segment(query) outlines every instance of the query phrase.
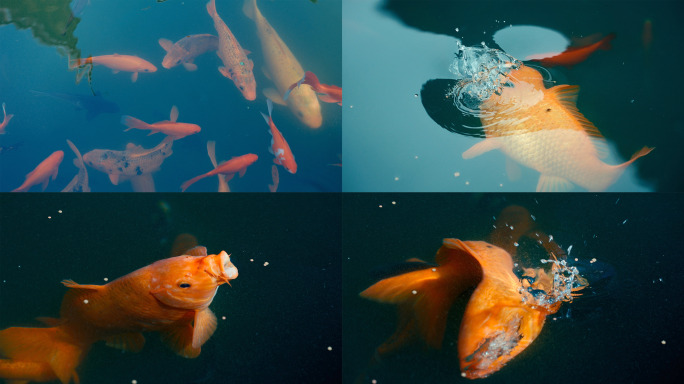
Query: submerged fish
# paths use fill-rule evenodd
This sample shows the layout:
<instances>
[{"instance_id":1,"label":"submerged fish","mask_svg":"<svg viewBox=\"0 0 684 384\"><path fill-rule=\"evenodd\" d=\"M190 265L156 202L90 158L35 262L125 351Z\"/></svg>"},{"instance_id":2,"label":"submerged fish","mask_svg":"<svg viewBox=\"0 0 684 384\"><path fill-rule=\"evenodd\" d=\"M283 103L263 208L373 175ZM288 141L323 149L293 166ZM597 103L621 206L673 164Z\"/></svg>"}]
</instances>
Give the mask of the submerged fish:
<instances>
[{"instance_id":1,"label":"submerged fish","mask_svg":"<svg viewBox=\"0 0 684 384\"><path fill-rule=\"evenodd\" d=\"M264 91L266 97L279 104L288 106L292 113L302 122L310 128L319 128L322 124L322 117L317 96L310 87L299 87L290 93L287 101L283 100L284 94L292 84L298 82L304 75L304 71L301 65L290 50L270 24L263 16L257 6L256 0L245 0L243 7L244 14L255 22L258 36L261 42L262 50L266 65L265 69L267 77L273 81L278 90L270 88Z\"/></svg>"},{"instance_id":2,"label":"submerged fish","mask_svg":"<svg viewBox=\"0 0 684 384\"><path fill-rule=\"evenodd\" d=\"M218 163L216 159L215 150L216 141L207 141L207 151L211 162L215 169L218 168ZM226 179L226 175L220 173L217 175L218 179L218 192L230 192L230 189Z\"/></svg>"},{"instance_id":3,"label":"submerged fish","mask_svg":"<svg viewBox=\"0 0 684 384\"><path fill-rule=\"evenodd\" d=\"M73 161L74 165L79 168L78 172L71 181L61 192L90 192L89 182L87 170L83 161L81 153L71 141L67 139L67 143L77 157Z\"/></svg>"},{"instance_id":4,"label":"submerged fish","mask_svg":"<svg viewBox=\"0 0 684 384\"><path fill-rule=\"evenodd\" d=\"M211 171L193 178L184 182L181 186L183 192L190 186L201 179L220 174L226 175L226 182L230 181L237 172L241 178L244 175L248 166L249 166L258 160L258 156L254 154L247 154L241 156L235 157L221 164Z\"/></svg>"},{"instance_id":5,"label":"submerged fish","mask_svg":"<svg viewBox=\"0 0 684 384\"><path fill-rule=\"evenodd\" d=\"M84 162L89 166L102 172L107 173L113 185L117 185L123 181L130 180L136 192L154 192L155 188L153 179L151 174L159 170L164 160L173 153L172 150L173 139L168 135L162 142L153 148L149 149L145 149L132 143L127 144L126 149L122 151L118 151L102 149L96 149L86 153L83 157Z\"/></svg>"},{"instance_id":6,"label":"submerged fish","mask_svg":"<svg viewBox=\"0 0 684 384\"><path fill-rule=\"evenodd\" d=\"M168 70L180 64L188 71L195 71L198 67L193 62L195 58L209 51L214 51L218 49L218 45L219 39L215 36L208 34L198 34L194 35L189 35L174 43L168 39L160 38L158 41L160 45L166 52L161 65Z\"/></svg>"},{"instance_id":7,"label":"submerged fish","mask_svg":"<svg viewBox=\"0 0 684 384\"><path fill-rule=\"evenodd\" d=\"M50 179L55 180L58 174L58 169L64 157L64 152L60 150L54 152L39 164L34 170L27 174L24 183L19 187L13 190L12 192L26 192L33 186L42 183L42 190L45 191Z\"/></svg>"},{"instance_id":8,"label":"submerged fish","mask_svg":"<svg viewBox=\"0 0 684 384\"><path fill-rule=\"evenodd\" d=\"M105 66L112 69L117 74L119 71L132 72L132 81L136 83L139 72L156 72L157 68L151 63L137 56L114 54L112 55L92 56L85 59L70 59L69 66L72 69L77 67L96 64Z\"/></svg>"},{"instance_id":9,"label":"submerged fish","mask_svg":"<svg viewBox=\"0 0 684 384\"><path fill-rule=\"evenodd\" d=\"M200 354L202 345L211 337L217 326L216 317L209 308L219 286L238 277L238 271L225 251L215 255L208 255L205 247L199 246L187 251L184 255L158 261L104 285L82 285L70 280L63 280L62 284L69 288L62 301L59 319L45 319L50 328L30 328L12 327L0 331L0 377L12 382L45 381L59 380L63 384L79 381L76 369L95 341L105 340L108 346L128 351L140 351L146 342L142 332L159 332L164 342L179 355L188 358L195 358Z\"/></svg>"},{"instance_id":10,"label":"submerged fish","mask_svg":"<svg viewBox=\"0 0 684 384\"><path fill-rule=\"evenodd\" d=\"M495 93L479 105L482 112L481 120L487 139L476 144L463 153L463 159L469 159L494 149L499 149L512 159L541 173L537 188L537 192L570 190L573 183L591 191L603 191L613 184L629 165L638 158L647 155L653 148L645 147L635 153L629 161L618 165L609 165L600 160L608 154L605 140L596 127L580 113L576 106L579 86L559 85L546 90L541 73L524 65L508 74L511 86L503 87L499 95Z\"/></svg>"},{"instance_id":11,"label":"submerged fish","mask_svg":"<svg viewBox=\"0 0 684 384\"><path fill-rule=\"evenodd\" d=\"M320 100L329 103L337 103L338 105L342 105L342 88L334 85L321 84L314 72L306 71L305 76L297 82L291 85L286 92L283 99L287 100L289 94L295 87L299 88L303 83L311 86L313 90L317 93Z\"/></svg>"},{"instance_id":12,"label":"submerged fish","mask_svg":"<svg viewBox=\"0 0 684 384\"><path fill-rule=\"evenodd\" d=\"M267 106L269 114L268 116L262 113L262 115L266 123L269 127L269 132L272 137L269 152L274 155L274 163L281 165L289 172L293 174L297 173L297 165L293 154L287 142L284 138L282 134L275 125L272 118L272 103L270 99L267 99Z\"/></svg>"},{"instance_id":13,"label":"submerged fish","mask_svg":"<svg viewBox=\"0 0 684 384\"><path fill-rule=\"evenodd\" d=\"M252 61L247 58L248 51L244 50L225 23L220 17L217 12L215 4L215 0L211 0L206 6L208 13L212 18L218 35L218 49L217 53L224 65L218 69L223 76L232 80L246 100L255 100L256 96L256 84L252 70L254 66Z\"/></svg>"},{"instance_id":14,"label":"submerged fish","mask_svg":"<svg viewBox=\"0 0 684 384\"><path fill-rule=\"evenodd\" d=\"M72 105L76 108L86 110L86 116L87 120L91 120L100 114L105 113L119 113L119 106L115 103L105 99L99 95L85 95L54 92L44 92L32 90L30 91L37 95L45 96L64 101Z\"/></svg>"},{"instance_id":15,"label":"submerged fish","mask_svg":"<svg viewBox=\"0 0 684 384\"><path fill-rule=\"evenodd\" d=\"M550 67L559 65L566 66L572 66L585 60L598 49L607 50L611 48L610 42L616 37L616 33L611 33L599 41L592 44L572 47L568 48L561 53L551 56L548 54L544 54L534 55L545 57L541 59L532 59L532 61L536 61L545 66Z\"/></svg>"},{"instance_id":16,"label":"submerged fish","mask_svg":"<svg viewBox=\"0 0 684 384\"><path fill-rule=\"evenodd\" d=\"M176 140L200 132L201 128L197 124L176 122L179 114L178 109L175 105L171 108L169 120L148 124L143 121L133 117L125 115L121 117L121 123L128 127L123 131L128 131L131 129L149 130L150 132L147 136L160 132Z\"/></svg>"},{"instance_id":17,"label":"submerged fish","mask_svg":"<svg viewBox=\"0 0 684 384\"><path fill-rule=\"evenodd\" d=\"M13 114L9 114L9 116L6 112L6 106L4 102L2 103L3 115L3 120L1 124L0 122L0 134L6 134L5 129L9 122L12 118L14 116Z\"/></svg>"}]
</instances>

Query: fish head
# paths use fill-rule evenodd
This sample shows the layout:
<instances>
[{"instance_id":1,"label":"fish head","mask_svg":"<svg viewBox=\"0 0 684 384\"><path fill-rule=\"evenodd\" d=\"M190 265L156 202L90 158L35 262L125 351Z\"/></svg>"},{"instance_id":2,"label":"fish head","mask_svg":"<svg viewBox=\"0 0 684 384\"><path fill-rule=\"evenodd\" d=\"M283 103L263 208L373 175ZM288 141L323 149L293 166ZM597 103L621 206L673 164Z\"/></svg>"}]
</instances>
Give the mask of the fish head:
<instances>
[{"instance_id":1,"label":"fish head","mask_svg":"<svg viewBox=\"0 0 684 384\"><path fill-rule=\"evenodd\" d=\"M297 164L294 159L295 158L287 158L283 164L286 169L289 173L294 174L297 172Z\"/></svg>"},{"instance_id":2,"label":"fish head","mask_svg":"<svg viewBox=\"0 0 684 384\"><path fill-rule=\"evenodd\" d=\"M107 173L109 173L109 171L112 167L111 163L114 158L112 151L108 150L96 149L88 152L83 155L83 160L85 164L97 170Z\"/></svg>"},{"instance_id":3,"label":"fish head","mask_svg":"<svg viewBox=\"0 0 684 384\"><path fill-rule=\"evenodd\" d=\"M150 291L155 298L164 304L175 308L188 309L200 309L208 307L217 291L219 286L238 277L238 270L232 263L228 254L223 250L217 255L184 255L161 260L150 265L151 272ZM203 249L206 254L206 247L197 247L187 252L192 253L197 249Z\"/></svg>"},{"instance_id":4,"label":"fish head","mask_svg":"<svg viewBox=\"0 0 684 384\"><path fill-rule=\"evenodd\" d=\"M155 72L157 71L157 67L152 64L153 63L146 62L142 64L141 69L142 72Z\"/></svg>"},{"instance_id":5,"label":"fish head","mask_svg":"<svg viewBox=\"0 0 684 384\"><path fill-rule=\"evenodd\" d=\"M185 57L189 54L186 50L181 47L177 46L173 46L173 48L169 51L167 53L163 59L162 66L167 69L170 69L182 63Z\"/></svg>"},{"instance_id":6,"label":"fish head","mask_svg":"<svg viewBox=\"0 0 684 384\"><path fill-rule=\"evenodd\" d=\"M244 76L246 77L238 76L233 76L233 80L235 85L239 90L242 94L245 99L249 101L252 101L256 99L256 83L254 80L253 76Z\"/></svg>"}]
</instances>

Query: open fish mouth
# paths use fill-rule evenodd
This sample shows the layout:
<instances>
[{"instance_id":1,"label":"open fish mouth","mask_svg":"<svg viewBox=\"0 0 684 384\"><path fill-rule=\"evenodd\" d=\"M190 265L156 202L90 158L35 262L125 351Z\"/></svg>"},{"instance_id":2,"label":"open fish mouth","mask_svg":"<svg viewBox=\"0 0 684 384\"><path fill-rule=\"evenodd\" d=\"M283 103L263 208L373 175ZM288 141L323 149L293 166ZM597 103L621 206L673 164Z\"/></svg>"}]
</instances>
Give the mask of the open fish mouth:
<instances>
[{"instance_id":1,"label":"open fish mouth","mask_svg":"<svg viewBox=\"0 0 684 384\"><path fill-rule=\"evenodd\" d=\"M230 286L230 281L238 277L238 268L231 262L230 257L224 250L218 255L214 255L209 264L209 268L205 270L207 273L215 279L218 286L227 282ZM218 256L218 260L214 258Z\"/></svg>"}]
</instances>

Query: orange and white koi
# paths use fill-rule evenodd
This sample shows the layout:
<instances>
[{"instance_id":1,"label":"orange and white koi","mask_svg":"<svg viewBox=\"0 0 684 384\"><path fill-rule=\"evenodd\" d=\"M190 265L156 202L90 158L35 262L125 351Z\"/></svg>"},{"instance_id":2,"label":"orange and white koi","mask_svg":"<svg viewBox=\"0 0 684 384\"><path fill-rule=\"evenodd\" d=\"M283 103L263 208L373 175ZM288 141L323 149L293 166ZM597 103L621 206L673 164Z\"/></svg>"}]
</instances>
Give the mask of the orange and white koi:
<instances>
[{"instance_id":1,"label":"orange and white koi","mask_svg":"<svg viewBox=\"0 0 684 384\"><path fill-rule=\"evenodd\" d=\"M256 96L256 84L253 73L253 62L247 58L248 51L243 49L235 37L216 11L215 0L211 0L206 6L208 12L214 22L214 26L218 34L218 49L217 53L224 65L218 69L223 76L232 80L246 100L255 100Z\"/></svg>"},{"instance_id":2,"label":"orange and white koi","mask_svg":"<svg viewBox=\"0 0 684 384\"><path fill-rule=\"evenodd\" d=\"M133 129L150 130L148 136L159 132L166 134L175 140L200 132L201 128L195 124L177 122L178 114L177 106L173 105L170 114L170 120L166 121L162 121L151 124L146 123L143 121L133 117L125 115L121 117L121 123L129 127L123 131L126 131Z\"/></svg>"},{"instance_id":3,"label":"orange and white koi","mask_svg":"<svg viewBox=\"0 0 684 384\"><path fill-rule=\"evenodd\" d=\"M318 94L319 99L324 102L331 103L337 103L338 105L342 105L342 88L334 85L321 84L314 72L306 71L305 76L300 80L289 87L284 96L284 100L287 100L290 93L295 87L299 88L303 84L310 85L314 91Z\"/></svg>"},{"instance_id":4,"label":"orange and white koi","mask_svg":"<svg viewBox=\"0 0 684 384\"><path fill-rule=\"evenodd\" d=\"M6 133L5 129L9 122L12 118L14 116L13 114L9 114L9 116L6 112L6 106L4 102L2 103L3 115L3 120L1 124L0 122L0 134L4 134Z\"/></svg>"},{"instance_id":5,"label":"orange and white koi","mask_svg":"<svg viewBox=\"0 0 684 384\"><path fill-rule=\"evenodd\" d=\"M295 174L297 170L297 165L293 154L288 144L281 133L274 124L272 117L272 110L273 106L271 100L267 98L267 105L269 114L267 117L262 111L262 115L270 129L269 131L272 137L269 152L275 156L274 163L281 165L290 173Z\"/></svg>"},{"instance_id":6,"label":"orange and white koi","mask_svg":"<svg viewBox=\"0 0 684 384\"><path fill-rule=\"evenodd\" d=\"M226 175L226 182L230 181L237 172L241 178L245 173L248 166L249 166L258 160L258 156L255 154L248 154L236 157L235 157L221 164L211 171L188 180L181 185L181 190L184 191L193 184L201 179L221 174Z\"/></svg>"},{"instance_id":7,"label":"orange and white koi","mask_svg":"<svg viewBox=\"0 0 684 384\"><path fill-rule=\"evenodd\" d=\"M25 181L21 186L13 190L12 192L26 192L33 186L42 183L42 190L45 191L50 179L55 180L58 174L58 169L64 157L64 152L60 150L54 152L39 164L34 170L27 174Z\"/></svg>"},{"instance_id":8,"label":"orange and white koi","mask_svg":"<svg viewBox=\"0 0 684 384\"><path fill-rule=\"evenodd\" d=\"M70 59L69 67L72 69L85 65L91 65L95 64L104 66L112 69L114 73L118 73L119 71L132 72L132 76L131 78L133 82L137 81L139 72L156 72L157 68L151 63L143 59L136 56L126 55L115 54L111 55L93 56L84 59Z\"/></svg>"}]
</instances>

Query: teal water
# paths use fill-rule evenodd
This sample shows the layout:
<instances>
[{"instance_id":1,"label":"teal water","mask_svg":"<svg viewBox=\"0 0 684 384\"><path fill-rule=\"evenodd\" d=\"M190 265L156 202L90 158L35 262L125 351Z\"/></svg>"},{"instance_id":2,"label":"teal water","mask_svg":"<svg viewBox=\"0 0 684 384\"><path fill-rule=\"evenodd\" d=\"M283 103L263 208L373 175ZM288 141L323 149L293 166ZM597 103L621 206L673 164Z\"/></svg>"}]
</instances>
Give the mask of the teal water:
<instances>
[{"instance_id":1,"label":"teal water","mask_svg":"<svg viewBox=\"0 0 684 384\"><path fill-rule=\"evenodd\" d=\"M4 194L0 200L1 255L0 260L0 329L12 326L40 327L37 316L57 317L62 297L67 290L59 282L68 278L83 284L102 284L169 256L172 241L178 233L191 233L213 254L226 250L240 275L228 285L221 285L210 307L218 319L217 330L205 344L197 359L183 359L162 344L157 334L146 333L146 345L140 353L124 353L96 342L78 369L81 383L170 383L187 384L194 383L339 382L341 375L341 260L339 195L245 194L220 195L198 194L193 198L184 195L102 194L75 195L55 194Z\"/></svg>"},{"instance_id":2,"label":"teal water","mask_svg":"<svg viewBox=\"0 0 684 384\"><path fill-rule=\"evenodd\" d=\"M9 191L19 186L27 173L54 151L63 150L65 154L57 179L51 182L46 191L61 191L78 171L71 162L75 157L65 141L70 139L82 154L97 148L121 151L131 142L149 149L162 141L162 133L151 136L140 130L125 132L120 120L122 115L131 115L149 123L167 120L172 104L179 108L178 121L199 124L202 132L175 141L172 154L154 176L157 191L180 191L181 182L213 169L207 154L206 142L216 140L216 154L218 162L248 153L258 154L259 160L248 168L245 176L230 183L233 191L268 191L273 156L268 151L271 138L260 112L268 113L262 90L273 85L262 71L264 62L254 23L243 14L241 1L216 1L218 12L243 47L251 52L257 86L257 100L246 101L233 83L218 72L220 60L215 53L209 52L195 59L198 71L189 72L180 66L168 70L160 66L165 53L157 40L161 38L177 41L189 34L216 33L203 1L153 1L117 2L93 1L70 23L69 0L41 1L7 0L0 2L0 101L7 104L7 113L15 115L0 139L0 190ZM341 85L341 1L280 1L259 1L259 8L304 68L317 74L322 83ZM280 167L280 191L341 191L341 172L338 166L341 154L341 108L335 104L322 103L323 125L317 129L306 128L286 107L275 105L272 119L289 144L299 166L297 174L290 174ZM158 67L155 73L140 73L137 82L131 82L130 72L113 73L109 68L97 66L76 85L76 71L67 70L67 58L115 54L137 55ZM119 112L101 114L89 120L85 112L62 100L36 94L32 91L92 96L93 92L118 106ZM114 187L105 173L88 167L91 191L131 191L131 183L125 182ZM213 177L196 183L189 191L217 191L217 179Z\"/></svg>"},{"instance_id":3,"label":"teal water","mask_svg":"<svg viewBox=\"0 0 684 384\"><path fill-rule=\"evenodd\" d=\"M492 38L495 32L510 25L534 25L553 29L568 37L583 37L597 33L604 35L616 33L611 50L597 52L572 68L556 67L550 69L551 77L560 84L579 85L580 89L577 107L607 139L611 155L604 162L619 165L644 146L657 147L651 154L636 161L608 191L679 191L683 189L681 168L684 163L678 144L684 131L678 107L678 82L667 77L682 58L682 39L678 18L682 11L681 3L672 1L521 1L373 1L351 0L343 3L343 68L346 85L344 116L344 190L368 192L451 192L534 192L539 176L537 171L523 167L520 179L510 179L505 167L505 157L501 151L492 151L465 161L460 154L483 139L448 132L430 118L421 102L421 88L430 81L437 79L454 79L448 68L455 56L458 38L465 46L479 46L482 41L490 47L499 48ZM642 33L646 19L652 20L652 44L645 48ZM454 124L467 123L460 112L453 111ZM577 186L573 191L584 191Z\"/></svg>"}]
</instances>

